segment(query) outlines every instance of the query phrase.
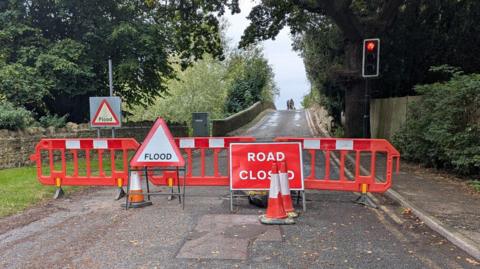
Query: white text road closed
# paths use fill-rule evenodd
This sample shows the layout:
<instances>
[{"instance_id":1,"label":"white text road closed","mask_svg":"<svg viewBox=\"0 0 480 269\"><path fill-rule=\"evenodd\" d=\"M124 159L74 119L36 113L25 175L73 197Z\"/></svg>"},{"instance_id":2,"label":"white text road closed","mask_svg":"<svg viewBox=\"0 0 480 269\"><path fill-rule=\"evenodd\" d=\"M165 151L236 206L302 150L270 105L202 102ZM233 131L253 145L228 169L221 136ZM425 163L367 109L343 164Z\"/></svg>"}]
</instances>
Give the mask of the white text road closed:
<instances>
[{"instance_id":1,"label":"white text road closed","mask_svg":"<svg viewBox=\"0 0 480 269\"><path fill-rule=\"evenodd\" d=\"M139 148L130 162L131 166L184 166L184 160L169 131L167 126L163 120L159 118L157 120L145 139L144 143Z\"/></svg>"},{"instance_id":2,"label":"white text road closed","mask_svg":"<svg viewBox=\"0 0 480 269\"><path fill-rule=\"evenodd\" d=\"M302 164L301 143L294 143L281 142L277 143L232 143L230 146L230 185L232 190L268 190L270 184L271 170L273 162L285 162L290 186L290 189L297 190L303 190L303 175Z\"/></svg>"}]
</instances>

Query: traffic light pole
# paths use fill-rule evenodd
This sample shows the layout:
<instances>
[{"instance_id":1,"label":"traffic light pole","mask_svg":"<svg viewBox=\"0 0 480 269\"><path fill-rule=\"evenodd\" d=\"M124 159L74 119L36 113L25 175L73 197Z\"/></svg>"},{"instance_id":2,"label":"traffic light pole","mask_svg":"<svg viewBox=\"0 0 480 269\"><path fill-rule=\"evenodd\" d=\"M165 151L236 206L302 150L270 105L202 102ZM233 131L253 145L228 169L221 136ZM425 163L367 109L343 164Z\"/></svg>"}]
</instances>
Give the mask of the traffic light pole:
<instances>
[{"instance_id":1,"label":"traffic light pole","mask_svg":"<svg viewBox=\"0 0 480 269\"><path fill-rule=\"evenodd\" d=\"M370 138L370 115L369 111L370 105L370 99L369 80L368 78L365 78L365 87L364 106L363 125L363 137L366 138Z\"/></svg>"}]
</instances>

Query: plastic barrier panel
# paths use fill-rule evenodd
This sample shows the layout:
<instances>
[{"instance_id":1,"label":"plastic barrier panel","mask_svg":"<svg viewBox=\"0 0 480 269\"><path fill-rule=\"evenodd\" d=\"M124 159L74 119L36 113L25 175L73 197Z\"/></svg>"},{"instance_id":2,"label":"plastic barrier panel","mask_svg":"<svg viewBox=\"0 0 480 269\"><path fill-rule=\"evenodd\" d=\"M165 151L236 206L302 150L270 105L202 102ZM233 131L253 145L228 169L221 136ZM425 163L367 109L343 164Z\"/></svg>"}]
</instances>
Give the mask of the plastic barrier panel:
<instances>
[{"instance_id":1,"label":"plastic barrier panel","mask_svg":"<svg viewBox=\"0 0 480 269\"><path fill-rule=\"evenodd\" d=\"M40 182L45 185L57 185L58 187L67 185L76 186L125 186L128 176L128 162L129 154L134 152L139 146L138 142L132 138L104 139L87 139L41 139L35 148L35 153L29 157L31 160L36 162L37 170L37 177Z\"/></svg>"},{"instance_id":2,"label":"plastic barrier panel","mask_svg":"<svg viewBox=\"0 0 480 269\"><path fill-rule=\"evenodd\" d=\"M304 183L306 189L330 190L360 192L384 192L390 188L392 183L392 176L393 164L396 159L396 163L397 173L399 169L400 154L388 141L381 139L362 139L316 138L277 137L274 141L283 142L301 142L303 147L304 175L305 176ZM367 187L366 191L362 186Z\"/></svg>"},{"instance_id":3,"label":"plastic barrier panel","mask_svg":"<svg viewBox=\"0 0 480 269\"><path fill-rule=\"evenodd\" d=\"M182 138L174 138L175 142L182 152L186 161L186 186L230 186L228 162L230 143L255 142L255 137L184 137ZM155 171L149 174L150 181L155 185L168 185L169 178L176 184L184 180L182 175L180 180L164 173Z\"/></svg>"}]
</instances>

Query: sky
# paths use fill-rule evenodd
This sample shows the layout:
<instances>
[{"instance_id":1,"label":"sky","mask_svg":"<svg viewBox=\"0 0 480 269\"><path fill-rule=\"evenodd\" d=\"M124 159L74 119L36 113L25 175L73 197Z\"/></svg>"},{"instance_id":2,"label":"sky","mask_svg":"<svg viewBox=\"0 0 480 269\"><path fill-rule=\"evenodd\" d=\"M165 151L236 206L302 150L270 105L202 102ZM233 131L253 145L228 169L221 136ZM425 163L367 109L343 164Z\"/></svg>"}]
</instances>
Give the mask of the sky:
<instances>
[{"instance_id":1,"label":"sky","mask_svg":"<svg viewBox=\"0 0 480 269\"><path fill-rule=\"evenodd\" d=\"M288 28L284 28L274 40L268 40L261 43L264 49L264 54L272 68L275 76L275 82L280 91L280 95L276 97L275 104L278 109L286 109L286 103L288 99L293 98L296 109L301 107L301 101L304 95L308 94L310 86L306 76L305 69L302 58L292 49L292 42ZM250 21L246 18L255 4L252 0L239 0L241 13L233 15L226 11L226 18L229 22L229 27L227 31L227 37L231 42L231 46L237 46L245 28L249 25Z\"/></svg>"}]
</instances>

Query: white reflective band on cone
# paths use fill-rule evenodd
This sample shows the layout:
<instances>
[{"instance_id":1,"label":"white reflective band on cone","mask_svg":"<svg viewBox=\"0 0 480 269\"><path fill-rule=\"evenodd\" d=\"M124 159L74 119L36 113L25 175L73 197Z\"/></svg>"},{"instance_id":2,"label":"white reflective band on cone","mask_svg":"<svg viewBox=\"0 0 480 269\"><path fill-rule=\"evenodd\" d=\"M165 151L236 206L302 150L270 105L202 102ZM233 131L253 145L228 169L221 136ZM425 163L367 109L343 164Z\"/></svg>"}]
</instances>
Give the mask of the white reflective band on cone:
<instances>
[{"instance_id":1,"label":"white reflective band on cone","mask_svg":"<svg viewBox=\"0 0 480 269\"><path fill-rule=\"evenodd\" d=\"M280 186L281 194L284 195L289 195L290 193L288 179L288 174L286 173L281 173L279 174L280 182Z\"/></svg>"},{"instance_id":2,"label":"white reflective band on cone","mask_svg":"<svg viewBox=\"0 0 480 269\"><path fill-rule=\"evenodd\" d=\"M138 173L139 172L133 171L131 172L130 185L130 190L142 190L140 180Z\"/></svg>"},{"instance_id":3,"label":"white reflective band on cone","mask_svg":"<svg viewBox=\"0 0 480 269\"><path fill-rule=\"evenodd\" d=\"M269 193L269 198L278 198L278 193L280 192L279 187L279 175L277 174L271 174L270 186Z\"/></svg>"},{"instance_id":4,"label":"white reflective band on cone","mask_svg":"<svg viewBox=\"0 0 480 269\"><path fill-rule=\"evenodd\" d=\"M66 149L80 149L80 141L78 140L66 140Z\"/></svg>"},{"instance_id":5,"label":"white reflective band on cone","mask_svg":"<svg viewBox=\"0 0 480 269\"><path fill-rule=\"evenodd\" d=\"M182 148L195 148L195 140L192 138L183 138L185 139L180 139L179 147Z\"/></svg>"}]
</instances>

